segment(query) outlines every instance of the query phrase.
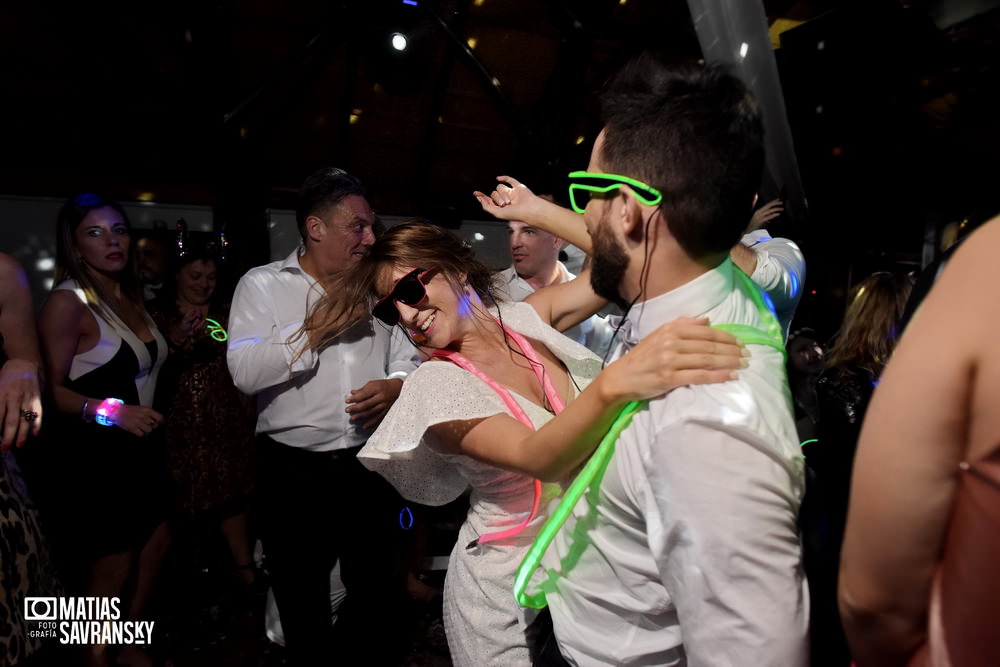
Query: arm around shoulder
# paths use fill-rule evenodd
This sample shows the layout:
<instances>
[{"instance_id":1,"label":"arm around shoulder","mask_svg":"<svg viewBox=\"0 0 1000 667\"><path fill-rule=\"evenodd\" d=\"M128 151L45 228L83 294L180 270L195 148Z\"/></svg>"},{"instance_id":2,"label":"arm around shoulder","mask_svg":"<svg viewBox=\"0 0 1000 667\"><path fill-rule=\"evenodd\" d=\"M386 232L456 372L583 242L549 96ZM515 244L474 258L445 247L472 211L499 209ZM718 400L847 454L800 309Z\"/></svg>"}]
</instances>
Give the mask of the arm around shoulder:
<instances>
[{"instance_id":1,"label":"arm around shoulder","mask_svg":"<svg viewBox=\"0 0 1000 667\"><path fill-rule=\"evenodd\" d=\"M530 304L538 314L542 321L559 331L565 331L592 316L607 305L608 301L594 292L590 280L590 270L589 268L569 282L549 286L534 292L524 299L524 302Z\"/></svg>"}]
</instances>

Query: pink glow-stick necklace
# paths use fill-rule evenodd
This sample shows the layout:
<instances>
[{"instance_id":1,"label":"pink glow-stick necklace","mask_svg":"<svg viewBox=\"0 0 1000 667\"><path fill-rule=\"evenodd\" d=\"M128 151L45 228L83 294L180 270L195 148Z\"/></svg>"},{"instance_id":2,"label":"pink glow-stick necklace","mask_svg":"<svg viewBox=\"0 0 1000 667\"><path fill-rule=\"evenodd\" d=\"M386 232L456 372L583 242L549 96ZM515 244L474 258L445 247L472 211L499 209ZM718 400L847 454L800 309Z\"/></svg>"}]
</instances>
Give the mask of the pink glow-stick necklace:
<instances>
[{"instance_id":1,"label":"pink glow-stick necklace","mask_svg":"<svg viewBox=\"0 0 1000 667\"><path fill-rule=\"evenodd\" d=\"M534 430L534 425L507 389L481 370L469 359L456 351L444 349L437 349L432 356L446 359L472 373L496 392L516 419L526 426ZM494 318L503 331L513 340L530 363L542 386L545 395L554 413L558 414L565 408L565 404L556 391L549 377L545 372L543 363L527 339L519 333L504 326L502 322ZM468 544L466 549L472 549L479 545L515 536L523 531L537 515L542 493L542 484L537 478L534 482L534 496L530 513L520 524L508 529L482 535Z\"/></svg>"}]
</instances>

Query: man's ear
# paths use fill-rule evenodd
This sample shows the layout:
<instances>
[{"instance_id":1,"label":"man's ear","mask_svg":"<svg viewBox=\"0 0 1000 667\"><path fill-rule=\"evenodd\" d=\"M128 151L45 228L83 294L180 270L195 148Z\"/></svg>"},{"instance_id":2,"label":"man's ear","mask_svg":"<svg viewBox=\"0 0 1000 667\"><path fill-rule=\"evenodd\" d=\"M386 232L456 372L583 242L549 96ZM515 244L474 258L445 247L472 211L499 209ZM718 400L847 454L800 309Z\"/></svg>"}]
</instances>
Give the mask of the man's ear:
<instances>
[{"instance_id":1,"label":"man's ear","mask_svg":"<svg viewBox=\"0 0 1000 667\"><path fill-rule=\"evenodd\" d=\"M316 216L308 216L305 222L305 226L308 237L315 242L319 242L325 237L327 230L327 225L323 220Z\"/></svg>"},{"instance_id":2,"label":"man's ear","mask_svg":"<svg viewBox=\"0 0 1000 667\"><path fill-rule=\"evenodd\" d=\"M614 202L617 207L615 214L624 236L640 242L644 232L643 225L643 208L634 195L633 191L627 186L622 186Z\"/></svg>"}]
</instances>

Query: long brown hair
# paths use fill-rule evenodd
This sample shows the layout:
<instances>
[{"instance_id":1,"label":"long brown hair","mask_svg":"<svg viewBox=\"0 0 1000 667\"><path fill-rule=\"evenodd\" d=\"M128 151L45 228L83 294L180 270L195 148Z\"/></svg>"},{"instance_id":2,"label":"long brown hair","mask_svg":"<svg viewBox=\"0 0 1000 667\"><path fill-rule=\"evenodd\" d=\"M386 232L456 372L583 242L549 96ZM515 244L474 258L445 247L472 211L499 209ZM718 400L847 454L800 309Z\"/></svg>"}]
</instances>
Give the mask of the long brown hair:
<instances>
[{"instance_id":1,"label":"long brown hair","mask_svg":"<svg viewBox=\"0 0 1000 667\"><path fill-rule=\"evenodd\" d=\"M377 284L384 271L397 267L418 268L440 271L458 292L462 289L462 277L487 306L496 303L493 286L493 272L476 258L472 248L450 232L433 224L419 220L409 220L390 229L376 241L367 254L360 262L324 282L325 293L311 308L301 330L292 340L304 335L307 339L306 349L319 350L332 343L338 337L357 324L371 317L371 310L377 298Z\"/></svg>"},{"instance_id":2,"label":"long brown hair","mask_svg":"<svg viewBox=\"0 0 1000 667\"><path fill-rule=\"evenodd\" d=\"M867 277L855 286L843 321L827 360L827 368L837 367L850 371L859 368L867 369L877 376L881 373L895 346L898 334L898 328L913 284L908 276L887 272L877 272Z\"/></svg>"},{"instance_id":3,"label":"long brown hair","mask_svg":"<svg viewBox=\"0 0 1000 667\"><path fill-rule=\"evenodd\" d=\"M135 250L130 242L126 258L126 264L118 279L123 300L119 301L95 279L77 252L75 232L83 220L91 211L103 208L111 208L119 214L130 233L132 229L128 217L119 203L100 195L87 193L69 199L60 210L57 218L56 285L68 279L76 280L82 290L87 304L109 322L113 313L123 321L128 321L122 306L129 302L141 311L144 307L141 288L136 267Z\"/></svg>"}]
</instances>

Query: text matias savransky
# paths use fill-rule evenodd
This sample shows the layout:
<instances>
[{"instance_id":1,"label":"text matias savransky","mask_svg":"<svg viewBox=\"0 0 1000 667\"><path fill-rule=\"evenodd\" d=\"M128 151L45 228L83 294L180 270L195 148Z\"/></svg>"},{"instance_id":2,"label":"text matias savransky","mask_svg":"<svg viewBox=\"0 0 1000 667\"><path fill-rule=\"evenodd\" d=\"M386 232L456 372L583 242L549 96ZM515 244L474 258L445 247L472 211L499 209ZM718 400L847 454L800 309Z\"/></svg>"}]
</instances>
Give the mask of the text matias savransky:
<instances>
[{"instance_id":1,"label":"text matias savransky","mask_svg":"<svg viewBox=\"0 0 1000 667\"><path fill-rule=\"evenodd\" d=\"M26 597L25 602L25 619L34 626L28 629L31 637L56 638L63 644L81 645L104 644L109 645L148 644L152 643L153 621L139 621L121 620L121 600L115 597Z\"/></svg>"}]
</instances>

